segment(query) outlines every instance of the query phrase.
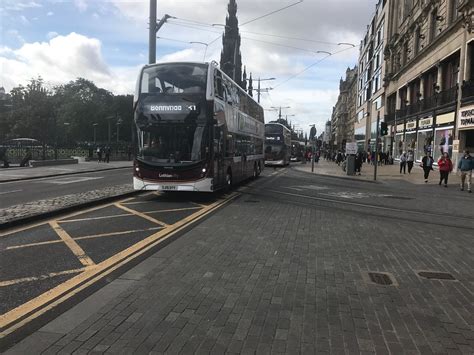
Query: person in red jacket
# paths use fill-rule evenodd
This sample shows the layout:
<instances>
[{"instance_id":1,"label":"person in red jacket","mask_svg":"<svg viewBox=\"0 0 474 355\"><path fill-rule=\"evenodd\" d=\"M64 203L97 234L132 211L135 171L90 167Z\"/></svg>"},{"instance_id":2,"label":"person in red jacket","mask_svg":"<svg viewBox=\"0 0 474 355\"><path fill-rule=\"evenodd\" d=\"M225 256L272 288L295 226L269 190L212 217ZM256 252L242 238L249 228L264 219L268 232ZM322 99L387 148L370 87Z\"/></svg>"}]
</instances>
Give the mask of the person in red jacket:
<instances>
[{"instance_id":1,"label":"person in red jacket","mask_svg":"<svg viewBox=\"0 0 474 355\"><path fill-rule=\"evenodd\" d=\"M443 180L444 180L444 186L447 187L448 177L450 172L452 171L453 167L452 161L450 160L449 155L446 151L438 161L438 165L440 174L440 180L439 185L441 185Z\"/></svg>"}]
</instances>

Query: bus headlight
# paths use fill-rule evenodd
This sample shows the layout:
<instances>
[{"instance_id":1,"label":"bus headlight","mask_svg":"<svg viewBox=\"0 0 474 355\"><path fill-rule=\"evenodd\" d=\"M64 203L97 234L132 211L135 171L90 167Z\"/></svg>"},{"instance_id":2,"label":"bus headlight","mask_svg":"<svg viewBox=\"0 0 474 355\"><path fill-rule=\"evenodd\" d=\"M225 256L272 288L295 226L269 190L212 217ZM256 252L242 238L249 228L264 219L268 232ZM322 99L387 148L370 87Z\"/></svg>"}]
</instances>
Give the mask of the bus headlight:
<instances>
[{"instance_id":1,"label":"bus headlight","mask_svg":"<svg viewBox=\"0 0 474 355\"><path fill-rule=\"evenodd\" d=\"M205 174L207 170L205 169L207 168L203 168L202 171L203 174Z\"/></svg>"}]
</instances>

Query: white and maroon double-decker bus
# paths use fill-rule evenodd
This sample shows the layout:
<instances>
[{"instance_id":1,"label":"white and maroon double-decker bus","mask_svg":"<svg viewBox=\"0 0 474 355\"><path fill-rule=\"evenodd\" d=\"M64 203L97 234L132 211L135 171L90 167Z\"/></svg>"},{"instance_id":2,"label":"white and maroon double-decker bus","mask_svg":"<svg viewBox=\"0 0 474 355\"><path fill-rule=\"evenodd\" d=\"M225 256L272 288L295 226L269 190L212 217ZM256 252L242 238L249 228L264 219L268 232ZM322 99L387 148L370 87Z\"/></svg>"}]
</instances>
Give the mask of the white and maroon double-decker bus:
<instances>
[{"instance_id":1,"label":"white and maroon double-decker bus","mask_svg":"<svg viewBox=\"0 0 474 355\"><path fill-rule=\"evenodd\" d=\"M262 107L213 63L162 63L143 66L138 79L134 101L134 114L138 135L139 151L134 162L134 188L138 190L183 191L203 191L210 192L227 187L251 177L257 178L264 166L264 116Z\"/></svg>"}]
</instances>

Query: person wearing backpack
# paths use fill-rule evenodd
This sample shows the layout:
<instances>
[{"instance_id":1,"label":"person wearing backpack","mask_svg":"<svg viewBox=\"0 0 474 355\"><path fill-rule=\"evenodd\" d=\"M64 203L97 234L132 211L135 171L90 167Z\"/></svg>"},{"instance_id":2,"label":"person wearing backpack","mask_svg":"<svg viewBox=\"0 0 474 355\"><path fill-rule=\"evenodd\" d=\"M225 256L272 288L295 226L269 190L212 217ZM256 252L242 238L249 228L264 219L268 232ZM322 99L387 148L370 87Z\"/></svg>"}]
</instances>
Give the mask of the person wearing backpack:
<instances>
[{"instance_id":1,"label":"person wearing backpack","mask_svg":"<svg viewBox=\"0 0 474 355\"><path fill-rule=\"evenodd\" d=\"M428 180L430 172L433 170L433 163L434 161L432 157L431 158L431 153L427 151L425 154L425 155L422 160L421 167L423 168L424 172L424 177L425 183L428 183Z\"/></svg>"},{"instance_id":2,"label":"person wearing backpack","mask_svg":"<svg viewBox=\"0 0 474 355\"><path fill-rule=\"evenodd\" d=\"M459 160L458 167L461 173L461 191L465 190L464 189L465 182L467 179L467 183L468 193L472 193L471 187L472 177L472 172L474 169L474 158L470 155L468 150L465 150L464 153L463 157Z\"/></svg>"}]
</instances>

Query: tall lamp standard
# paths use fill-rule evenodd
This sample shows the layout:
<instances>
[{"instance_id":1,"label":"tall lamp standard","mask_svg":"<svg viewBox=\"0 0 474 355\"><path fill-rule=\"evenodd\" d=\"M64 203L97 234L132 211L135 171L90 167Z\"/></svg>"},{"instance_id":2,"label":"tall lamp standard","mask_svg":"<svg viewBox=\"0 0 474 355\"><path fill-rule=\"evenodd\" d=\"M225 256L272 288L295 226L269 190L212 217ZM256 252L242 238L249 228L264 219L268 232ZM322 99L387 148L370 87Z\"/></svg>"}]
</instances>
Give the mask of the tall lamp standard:
<instances>
[{"instance_id":1,"label":"tall lamp standard","mask_svg":"<svg viewBox=\"0 0 474 355\"><path fill-rule=\"evenodd\" d=\"M117 135L116 139L118 145L119 142L119 132L120 126L123 122L121 118L120 117L117 121L116 126L117 124ZM118 150L118 147L117 148Z\"/></svg>"},{"instance_id":2,"label":"tall lamp standard","mask_svg":"<svg viewBox=\"0 0 474 355\"><path fill-rule=\"evenodd\" d=\"M315 151L315 147L317 130L315 126L315 124L309 126L312 128L310 130L310 140L312 144L312 164L311 171L314 172Z\"/></svg>"}]
</instances>

